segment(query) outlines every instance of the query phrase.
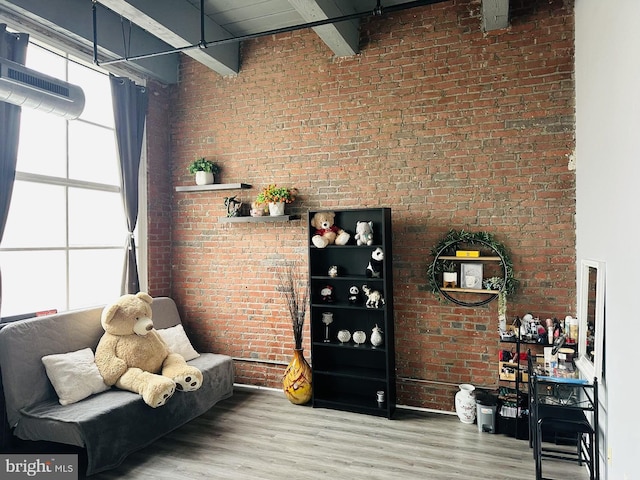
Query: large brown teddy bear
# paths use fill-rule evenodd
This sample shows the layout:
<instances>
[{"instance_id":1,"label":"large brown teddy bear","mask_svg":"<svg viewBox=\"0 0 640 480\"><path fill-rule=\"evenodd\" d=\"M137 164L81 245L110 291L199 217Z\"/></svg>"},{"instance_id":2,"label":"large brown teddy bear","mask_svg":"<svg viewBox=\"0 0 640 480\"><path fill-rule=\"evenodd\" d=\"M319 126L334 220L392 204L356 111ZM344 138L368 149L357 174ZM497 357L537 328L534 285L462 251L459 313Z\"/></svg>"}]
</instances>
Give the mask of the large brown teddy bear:
<instances>
[{"instance_id":1,"label":"large brown teddy bear","mask_svg":"<svg viewBox=\"0 0 640 480\"><path fill-rule=\"evenodd\" d=\"M177 389L183 391L195 391L202 385L203 376L200 370L187 364L182 356L176 353L171 353L167 345L153 328L151 304L153 300L147 293L141 292L134 295L123 295L115 303L104 308L102 313L101 322L105 332L101 338L96 350L95 359L96 363L105 383L110 386L114 385L118 388L140 394L147 405L155 408L164 405Z\"/></svg>"},{"instance_id":2,"label":"large brown teddy bear","mask_svg":"<svg viewBox=\"0 0 640 480\"><path fill-rule=\"evenodd\" d=\"M350 234L334 224L335 214L334 212L327 211L325 212L319 212L315 213L310 222L311 226L316 229L311 239L313 244L318 248L323 248L331 244L344 245L350 240Z\"/></svg>"}]
</instances>

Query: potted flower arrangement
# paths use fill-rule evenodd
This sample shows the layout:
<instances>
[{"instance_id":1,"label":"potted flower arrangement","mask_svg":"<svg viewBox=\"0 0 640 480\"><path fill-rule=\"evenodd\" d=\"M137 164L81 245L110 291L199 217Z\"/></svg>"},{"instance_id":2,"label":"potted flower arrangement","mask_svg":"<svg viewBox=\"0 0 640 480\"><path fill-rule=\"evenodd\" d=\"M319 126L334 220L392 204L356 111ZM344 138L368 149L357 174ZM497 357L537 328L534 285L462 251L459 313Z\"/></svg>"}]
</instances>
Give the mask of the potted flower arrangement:
<instances>
[{"instance_id":1,"label":"potted flower arrangement","mask_svg":"<svg viewBox=\"0 0 640 480\"><path fill-rule=\"evenodd\" d=\"M197 185L206 185L214 183L215 175L219 173L220 169L218 165L214 162L207 160L203 157L194 160L188 167L188 170L191 174L195 174L195 180Z\"/></svg>"},{"instance_id":2,"label":"potted flower arrangement","mask_svg":"<svg viewBox=\"0 0 640 480\"><path fill-rule=\"evenodd\" d=\"M275 184L271 184L263 188L263 189L258 195L255 202L256 205L262 205L267 204L269 207L270 216L277 216L284 215L284 208L285 204L291 203L296 199L297 191L295 188L279 187Z\"/></svg>"}]
</instances>

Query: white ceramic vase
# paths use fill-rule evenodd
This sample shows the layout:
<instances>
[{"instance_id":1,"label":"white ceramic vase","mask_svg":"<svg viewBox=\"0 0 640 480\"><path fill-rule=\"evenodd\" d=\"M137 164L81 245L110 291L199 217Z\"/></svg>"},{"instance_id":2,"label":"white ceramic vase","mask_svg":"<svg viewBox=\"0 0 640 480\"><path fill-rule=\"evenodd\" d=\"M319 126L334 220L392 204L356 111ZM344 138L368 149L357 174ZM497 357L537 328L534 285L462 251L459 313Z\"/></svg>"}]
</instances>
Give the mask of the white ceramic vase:
<instances>
[{"instance_id":1,"label":"white ceramic vase","mask_svg":"<svg viewBox=\"0 0 640 480\"><path fill-rule=\"evenodd\" d=\"M213 184L214 182L214 174L211 172L197 171L195 174L195 181L197 185L206 185Z\"/></svg>"},{"instance_id":2,"label":"white ceramic vase","mask_svg":"<svg viewBox=\"0 0 640 480\"><path fill-rule=\"evenodd\" d=\"M268 206L269 208L270 216L282 216L284 215L285 207L285 203L283 202L269 202Z\"/></svg>"},{"instance_id":3,"label":"white ceramic vase","mask_svg":"<svg viewBox=\"0 0 640 480\"><path fill-rule=\"evenodd\" d=\"M476 406L475 387L470 384L459 384L459 390L455 396L455 407L457 415L462 423L473 424L476 418Z\"/></svg>"}]
</instances>

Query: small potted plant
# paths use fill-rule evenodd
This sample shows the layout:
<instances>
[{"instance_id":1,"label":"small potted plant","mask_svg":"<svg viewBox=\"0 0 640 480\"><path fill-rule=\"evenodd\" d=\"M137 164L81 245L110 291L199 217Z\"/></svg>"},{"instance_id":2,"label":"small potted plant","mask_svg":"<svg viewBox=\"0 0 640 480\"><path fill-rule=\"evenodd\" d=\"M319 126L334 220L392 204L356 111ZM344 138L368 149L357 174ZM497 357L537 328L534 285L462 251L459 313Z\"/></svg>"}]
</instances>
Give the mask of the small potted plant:
<instances>
[{"instance_id":1,"label":"small potted plant","mask_svg":"<svg viewBox=\"0 0 640 480\"><path fill-rule=\"evenodd\" d=\"M267 204L269 207L270 216L279 216L284 215L284 210L285 204L291 203L296 199L297 191L295 188L279 187L275 184L271 184L263 188L263 189L258 195L255 202L256 205L262 205Z\"/></svg>"},{"instance_id":2,"label":"small potted plant","mask_svg":"<svg viewBox=\"0 0 640 480\"><path fill-rule=\"evenodd\" d=\"M443 274L443 288L457 288L457 266L455 262L444 262L442 266Z\"/></svg>"},{"instance_id":3,"label":"small potted plant","mask_svg":"<svg viewBox=\"0 0 640 480\"><path fill-rule=\"evenodd\" d=\"M215 175L219 173L220 169L218 165L214 162L207 160L203 157L194 160L188 167L188 170L191 174L195 174L195 180L197 185L206 185L214 183Z\"/></svg>"}]
</instances>

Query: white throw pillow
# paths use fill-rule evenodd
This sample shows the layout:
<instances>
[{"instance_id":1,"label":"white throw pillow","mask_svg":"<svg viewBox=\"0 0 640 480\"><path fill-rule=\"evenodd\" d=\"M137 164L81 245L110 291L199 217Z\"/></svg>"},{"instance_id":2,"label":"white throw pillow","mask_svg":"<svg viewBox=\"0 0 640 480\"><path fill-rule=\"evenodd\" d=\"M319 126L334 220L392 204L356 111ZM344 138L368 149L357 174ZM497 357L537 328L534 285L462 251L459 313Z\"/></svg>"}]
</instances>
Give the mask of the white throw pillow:
<instances>
[{"instance_id":1,"label":"white throw pillow","mask_svg":"<svg viewBox=\"0 0 640 480\"><path fill-rule=\"evenodd\" d=\"M60 405L68 405L79 401L93 394L110 389L104 382L96 364L94 354L90 347L77 351L61 354L55 354L42 357L42 361L45 367L48 376L58 396Z\"/></svg>"},{"instance_id":2,"label":"white throw pillow","mask_svg":"<svg viewBox=\"0 0 640 480\"><path fill-rule=\"evenodd\" d=\"M172 353L177 353L183 356L186 361L194 359L201 355L194 349L185 332L181 323L177 325L172 327L157 330L158 333L168 346Z\"/></svg>"}]
</instances>

